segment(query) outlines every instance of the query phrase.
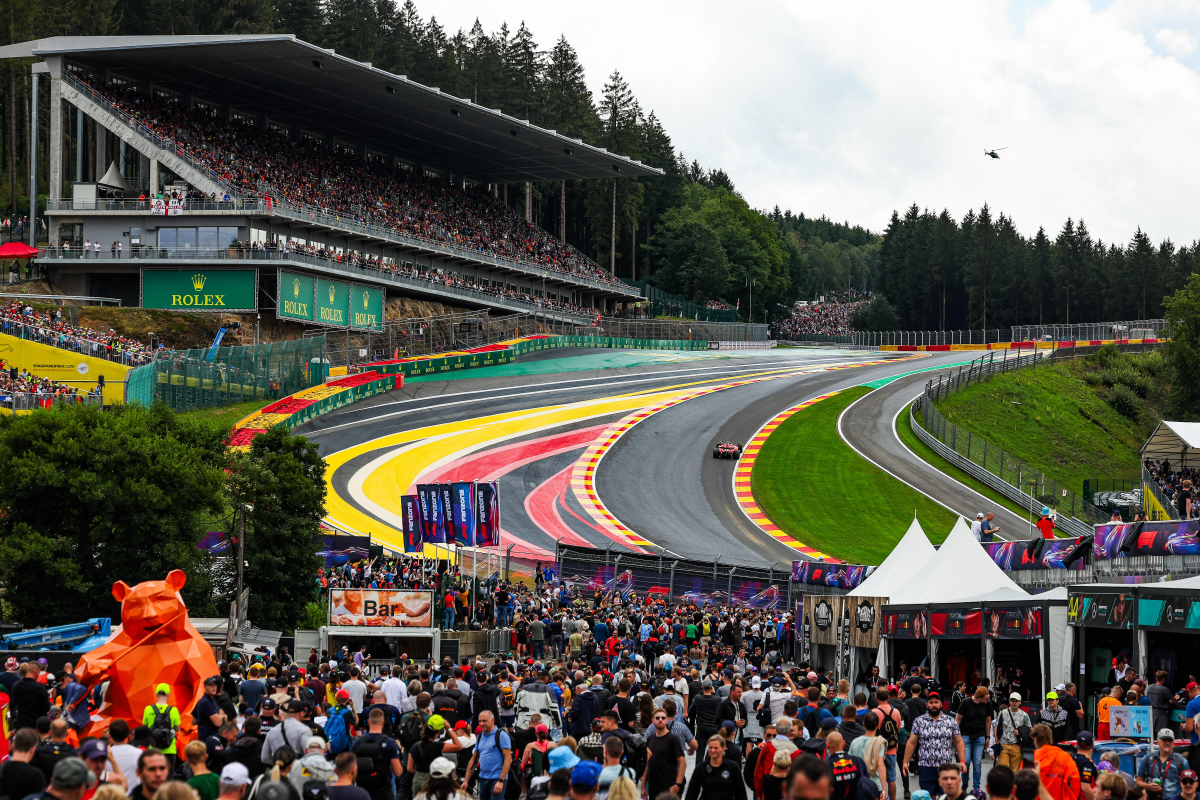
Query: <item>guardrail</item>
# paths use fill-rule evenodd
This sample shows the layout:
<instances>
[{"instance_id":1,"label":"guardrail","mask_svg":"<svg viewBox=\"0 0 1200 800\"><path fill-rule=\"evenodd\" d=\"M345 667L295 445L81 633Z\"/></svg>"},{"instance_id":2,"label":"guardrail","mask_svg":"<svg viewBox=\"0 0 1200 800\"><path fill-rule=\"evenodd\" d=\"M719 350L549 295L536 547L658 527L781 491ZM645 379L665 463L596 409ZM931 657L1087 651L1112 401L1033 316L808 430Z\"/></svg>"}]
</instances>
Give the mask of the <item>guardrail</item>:
<instances>
[{"instance_id":1,"label":"guardrail","mask_svg":"<svg viewBox=\"0 0 1200 800\"><path fill-rule=\"evenodd\" d=\"M852 344L866 346L933 346L974 345L1013 342L1046 342L1118 340L1153 338L1167 329L1167 321L1163 319L1120 321L1066 325L1020 326L981 330L853 332L849 338Z\"/></svg>"},{"instance_id":2,"label":"guardrail","mask_svg":"<svg viewBox=\"0 0 1200 800\"><path fill-rule=\"evenodd\" d=\"M476 303L518 312L547 316L574 324L592 323L595 312L567 310L520 300L493 293L487 289L474 290L446 284L447 277L416 277L347 261L288 251L231 248L179 249L150 247L146 246L128 251L105 249L85 256L80 249L52 247L39 248L47 255L38 257L42 260L86 261L91 260L119 261L135 265L144 261L202 260L290 262L363 277L442 296L460 298Z\"/></svg>"},{"instance_id":3,"label":"guardrail","mask_svg":"<svg viewBox=\"0 0 1200 800\"><path fill-rule=\"evenodd\" d=\"M773 349L779 344L775 340L759 341L714 341L710 340L708 343L708 349L713 350L750 350Z\"/></svg>"},{"instance_id":4,"label":"guardrail","mask_svg":"<svg viewBox=\"0 0 1200 800\"><path fill-rule=\"evenodd\" d=\"M1042 472L969 431L963 430L946 419L936 407L935 400L946 397L995 374L1036 365L1046 357L1041 351L1010 358L1006 349L998 363L993 353L971 362L968 366L948 375L939 375L936 385L932 380L927 383L922 394L910 407L910 426L917 436L943 458L1031 512L1038 513L1043 506L1057 510L1055 527L1077 536L1092 534L1092 525L1107 521L1093 505ZM915 418L918 411L922 417L923 425ZM1008 477L1016 479L1016 485L1009 482ZM1028 493L1021 487L1029 487Z\"/></svg>"},{"instance_id":5,"label":"guardrail","mask_svg":"<svg viewBox=\"0 0 1200 800\"><path fill-rule=\"evenodd\" d=\"M122 301L118 298L79 296L53 295L13 293L0 293L0 298L18 298L24 300L51 300L60 302L67 301L75 301L90 305L98 305L102 306L110 304L120 306Z\"/></svg>"},{"instance_id":6,"label":"guardrail","mask_svg":"<svg viewBox=\"0 0 1200 800\"><path fill-rule=\"evenodd\" d=\"M550 279L572 282L609 292L642 298L644 293L626 286L622 281L608 282L546 268L531 262L483 253L408 234L400 234L392 228L379 225L360 218L352 221L344 215L332 214L321 208L305 205L296 205L281 199L269 184L262 186L272 192L268 197L256 197L240 192L217 173L194 158L182 145L193 144L192 138L184 134L173 137L163 137L108 101L105 97L74 76L64 73L63 80L155 147L170 153L229 191L234 202L213 204L230 208L196 209L205 210L255 211L274 214L376 238L394 243L477 261L497 267L511 269ZM105 210L93 208L75 208L74 201L63 200L47 205L47 211ZM107 201L101 200L95 204L102 205Z\"/></svg>"}]
</instances>

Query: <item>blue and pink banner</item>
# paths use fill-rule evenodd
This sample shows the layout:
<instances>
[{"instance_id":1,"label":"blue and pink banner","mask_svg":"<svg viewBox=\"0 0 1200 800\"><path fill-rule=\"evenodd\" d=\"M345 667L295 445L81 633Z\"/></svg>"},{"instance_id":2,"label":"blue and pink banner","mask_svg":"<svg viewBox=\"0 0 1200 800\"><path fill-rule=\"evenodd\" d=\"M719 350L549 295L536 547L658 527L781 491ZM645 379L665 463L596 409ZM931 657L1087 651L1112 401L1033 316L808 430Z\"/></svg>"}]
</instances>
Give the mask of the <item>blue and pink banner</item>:
<instances>
[{"instance_id":1,"label":"blue and pink banner","mask_svg":"<svg viewBox=\"0 0 1200 800\"><path fill-rule=\"evenodd\" d=\"M1082 570L1085 565L1085 556L1089 544L1074 538L1070 539L1033 540L1042 544L1036 555L1030 541L1002 541L983 543L983 548L996 565L1006 571L1024 571L1038 569L1061 569Z\"/></svg>"},{"instance_id":2,"label":"blue and pink banner","mask_svg":"<svg viewBox=\"0 0 1200 800\"><path fill-rule=\"evenodd\" d=\"M814 561L793 561L792 580L801 584L826 586L850 590L858 587L874 570L874 566Z\"/></svg>"},{"instance_id":3,"label":"blue and pink banner","mask_svg":"<svg viewBox=\"0 0 1200 800\"><path fill-rule=\"evenodd\" d=\"M495 547L500 545L500 519L498 482L480 483L459 482L450 484L417 484L415 495L401 496L405 553L420 553L424 544L454 545L468 547Z\"/></svg>"},{"instance_id":4,"label":"blue and pink banner","mask_svg":"<svg viewBox=\"0 0 1200 800\"><path fill-rule=\"evenodd\" d=\"M1096 526L1093 546L1093 556L1098 560L1107 560L1130 557L1174 555L1200 555L1200 520L1169 521L1129 523Z\"/></svg>"},{"instance_id":5,"label":"blue and pink banner","mask_svg":"<svg viewBox=\"0 0 1200 800\"><path fill-rule=\"evenodd\" d=\"M450 504L452 529L454 541L457 545L470 547L475 545L475 533L476 525L474 485L470 483L463 482L451 484L451 500Z\"/></svg>"}]
</instances>

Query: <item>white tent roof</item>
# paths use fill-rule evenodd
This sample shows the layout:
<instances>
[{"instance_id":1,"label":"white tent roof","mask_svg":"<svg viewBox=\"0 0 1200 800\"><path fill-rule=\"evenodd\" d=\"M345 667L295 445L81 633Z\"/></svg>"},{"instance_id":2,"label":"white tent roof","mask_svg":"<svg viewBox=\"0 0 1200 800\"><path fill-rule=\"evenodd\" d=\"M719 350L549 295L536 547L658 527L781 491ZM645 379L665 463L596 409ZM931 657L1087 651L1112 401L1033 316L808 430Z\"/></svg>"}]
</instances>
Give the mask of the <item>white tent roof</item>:
<instances>
[{"instance_id":1,"label":"white tent roof","mask_svg":"<svg viewBox=\"0 0 1200 800\"><path fill-rule=\"evenodd\" d=\"M959 517L945 541L924 567L913 573L908 581L889 595L891 604L896 605L1013 600L1027 599L1030 595L1009 578L993 561L975 538L965 520Z\"/></svg>"},{"instance_id":2,"label":"white tent roof","mask_svg":"<svg viewBox=\"0 0 1200 800\"><path fill-rule=\"evenodd\" d=\"M120 189L124 191L129 191L129 187L121 175L116 162L117 161L113 161L101 180L96 183L101 185Z\"/></svg>"},{"instance_id":3,"label":"white tent roof","mask_svg":"<svg viewBox=\"0 0 1200 800\"><path fill-rule=\"evenodd\" d=\"M1158 426L1142 448L1142 457L1158 461L1166 459L1176 466L1194 465L1197 457L1200 453L1190 452L1200 449L1200 423L1168 421L1164 420Z\"/></svg>"},{"instance_id":4,"label":"white tent roof","mask_svg":"<svg viewBox=\"0 0 1200 800\"><path fill-rule=\"evenodd\" d=\"M848 593L851 596L891 597L894 591L910 581L912 576L921 572L936 552L915 517L906 533L880 566L875 569L858 587Z\"/></svg>"}]
</instances>

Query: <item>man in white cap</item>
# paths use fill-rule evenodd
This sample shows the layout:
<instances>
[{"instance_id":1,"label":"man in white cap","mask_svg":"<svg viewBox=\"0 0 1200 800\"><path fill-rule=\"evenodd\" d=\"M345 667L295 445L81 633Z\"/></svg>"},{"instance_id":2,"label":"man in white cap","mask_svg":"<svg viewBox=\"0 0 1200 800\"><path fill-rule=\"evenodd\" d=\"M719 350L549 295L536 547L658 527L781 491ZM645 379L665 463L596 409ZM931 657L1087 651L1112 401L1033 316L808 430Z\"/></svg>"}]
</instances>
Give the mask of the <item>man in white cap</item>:
<instances>
[{"instance_id":1,"label":"man in white cap","mask_svg":"<svg viewBox=\"0 0 1200 800\"><path fill-rule=\"evenodd\" d=\"M750 690L743 693L741 699L746 709L746 724L743 730L744 740L748 743L760 743L763 735L763 729L757 718L757 714L759 706L765 696L763 691L761 678L757 675L753 675L750 679Z\"/></svg>"},{"instance_id":2,"label":"man in white cap","mask_svg":"<svg viewBox=\"0 0 1200 800\"><path fill-rule=\"evenodd\" d=\"M219 778L219 800L241 800L250 781L248 769L242 764L237 762L231 762L222 769Z\"/></svg>"},{"instance_id":3,"label":"man in white cap","mask_svg":"<svg viewBox=\"0 0 1200 800\"><path fill-rule=\"evenodd\" d=\"M983 512L978 512L975 519L971 524L971 532L977 541L982 541L982 528L985 515Z\"/></svg>"}]
</instances>

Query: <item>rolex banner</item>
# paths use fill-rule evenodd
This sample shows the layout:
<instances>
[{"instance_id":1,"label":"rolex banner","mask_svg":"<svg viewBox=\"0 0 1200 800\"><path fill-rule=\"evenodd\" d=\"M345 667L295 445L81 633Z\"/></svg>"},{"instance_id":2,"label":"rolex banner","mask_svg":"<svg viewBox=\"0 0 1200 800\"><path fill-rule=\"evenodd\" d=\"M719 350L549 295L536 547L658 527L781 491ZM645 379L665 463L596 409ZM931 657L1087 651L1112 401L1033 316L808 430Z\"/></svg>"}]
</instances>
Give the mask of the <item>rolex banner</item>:
<instances>
[{"instance_id":1,"label":"rolex banner","mask_svg":"<svg viewBox=\"0 0 1200 800\"><path fill-rule=\"evenodd\" d=\"M316 280L311 276L288 272L280 270L278 274L278 284L279 300L277 306L277 318L313 322L315 311L314 296Z\"/></svg>"},{"instance_id":2,"label":"rolex banner","mask_svg":"<svg viewBox=\"0 0 1200 800\"><path fill-rule=\"evenodd\" d=\"M403 532L404 538L404 553L418 553L422 551L422 537L418 512L419 506L417 497L413 495L406 495L401 498Z\"/></svg>"},{"instance_id":3,"label":"rolex banner","mask_svg":"<svg viewBox=\"0 0 1200 800\"><path fill-rule=\"evenodd\" d=\"M341 327L348 327L349 295L349 284L336 281L330 281L319 277L316 281L315 310L314 322L323 325Z\"/></svg>"},{"instance_id":4,"label":"rolex banner","mask_svg":"<svg viewBox=\"0 0 1200 800\"><path fill-rule=\"evenodd\" d=\"M350 288L350 318L351 328L378 331L383 331L384 307L384 294L383 289L354 284Z\"/></svg>"},{"instance_id":5,"label":"rolex banner","mask_svg":"<svg viewBox=\"0 0 1200 800\"><path fill-rule=\"evenodd\" d=\"M190 268L186 269L142 269L141 274L141 304L142 308L187 311L253 311L257 309L257 271L253 269L222 269Z\"/></svg>"}]
</instances>

